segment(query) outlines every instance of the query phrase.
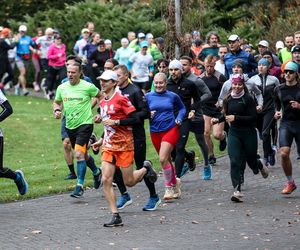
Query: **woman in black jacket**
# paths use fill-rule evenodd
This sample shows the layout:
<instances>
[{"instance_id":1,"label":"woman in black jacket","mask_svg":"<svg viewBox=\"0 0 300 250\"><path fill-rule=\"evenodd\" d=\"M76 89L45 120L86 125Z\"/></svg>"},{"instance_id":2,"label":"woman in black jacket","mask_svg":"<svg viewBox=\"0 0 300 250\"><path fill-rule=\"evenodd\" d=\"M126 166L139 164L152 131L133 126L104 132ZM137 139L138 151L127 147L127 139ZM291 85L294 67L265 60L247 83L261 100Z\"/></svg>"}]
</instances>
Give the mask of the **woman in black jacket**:
<instances>
[{"instance_id":1,"label":"woman in black jacket","mask_svg":"<svg viewBox=\"0 0 300 250\"><path fill-rule=\"evenodd\" d=\"M256 106L254 99L249 93L244 81L243 75L237 74L232 77L232 86L225 99L223 105L223 115L219 118L213 118L212 123L228 122L230 126L228 134L228 152L230 160L231 170L230 169L232 183L234 190L231 200L237 202L243 202L243 195L241 192L241 172L243 169L243 163L246 161L255 175L260 172L264 178L268 178L268 168L263 165L260 159L257 159L257 135L255 127L256 119L257 119Z\"/></svg>"}]
</instances>

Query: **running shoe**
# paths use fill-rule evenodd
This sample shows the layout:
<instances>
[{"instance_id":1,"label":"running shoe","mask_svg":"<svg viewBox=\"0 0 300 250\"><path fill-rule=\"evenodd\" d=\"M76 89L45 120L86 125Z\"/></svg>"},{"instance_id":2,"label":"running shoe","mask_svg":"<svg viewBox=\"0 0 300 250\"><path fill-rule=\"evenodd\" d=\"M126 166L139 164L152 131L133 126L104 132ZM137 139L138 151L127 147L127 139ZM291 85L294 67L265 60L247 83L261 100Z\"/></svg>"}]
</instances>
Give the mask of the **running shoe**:
<instances>
[{"instance_id":1,"label":"running shoe","mask_svg":"<svg viewBox=\"0 0 300 250\"><path fill-rule=\"evenodd\" d=\"M296 159L299 160L300 160L300 155L298 155Z\"/></svg>"},{"instance_id":2,"label":"running shoe","mask_svg":"<svg viewBox=\"0 0 300 250\"><path fill-rule=\"evenodd\" d=\"M131 204L132 204L133 201L132 200L129 194L128 193L124 193L126 194L121 195L118 200L117 203L117 208L121 210L125 208L127 206Z\"/></svg>"},{"instance_id":3,"label":"running shoe","mask_svg":"<svg viewBox=\"0 0 300 250\"><path fill-rule=\"evenodd\" d=\"M165 187L165 193L163 199L163 200L167 201L175 199L174 198L174 192L175 194L174 190L174 187Z\"/></svg>"},{"instance_id":4,"label":"running shoe","mask_svg":"<svg viewBox=\"0 0 300 250\"><path fill-rule=\"evenodd\" d=\"M65 180L70 180L77 179L77 177L75 173L70 172L64 179Z\"/></svg>"},{"instance_id":5,"label":"running shoe","mask_svg":"<svg viewBox=\"0 0 300 250\"><path fill-rule=\"evenodd\" d=\"M263 160L265 166L269 166L269 157L265 158Z\"/></svg>"},{"instance_id":6,"label":"running shoe","mask_svg":"<svg viewBox=\"0 0 300 250\"><path fill-rule=\"evenodd\" d=\"M25 96L29 95L29 91L25 88L24 87L22 94L23 92L24 97Z\"/></svg>"},{"instance_id":7,"label":"running shoe","mask_svg":"<svg viewBox=\"0 0 300 250\"><path fill-rule=\"evenodd\" d=\"M274 166L276 162L276 153L273 149L272 152L268 157L268 161L271 166Z\"/></svg>"},{"instance_id":8,"label":"running shoe","mask_svg":"<svg viewBox=\"0 0 300 250\"><path fill-rule=\"evenodd\" d=\"M222 151L224 151L226 148L227 145L226 134L223 140L220 140L219 146L219 150Z\"/></svg>"},{"instance_id":9,"label":"running shoe","mask_svg":"<svg viewBox=\"0 0 300 250\"><path fill-rule=\"evenodd\" d=\"M40 90L40 87L38 83L37 82L33 82L34 91L37 92L41 91Z\"/></svg>"},{"instance_id":10,"label":"running shoe","mask_svg":"<svg viewBox=\"0 0 300 250\"><path fill-rule=\"evenodd\" d=\"M159 197L158 196L156 197L149 197L148 202L145 206L144 205L143 211L153 211L157 209L157 208L161 203L161 201Z\"/></svg>"},{"instance_id":11,"label":"running shoe","mask_svg":"<svg viewBox=\"0 0 300 250\"><path fill-rule=\"evenodd\" d=\"M83 196L84 190L82 185L76 185L75 189L74 190L74 191L70 196L74 198L79 198Z\"/></svg>"},{"instance_id":12,"label":"running shoe","mask_svg":"<svg viewBox=\"0 0 300 250\"><path fill-rule=\"evenodd\" d=\"M92 133L91 137L90 138L90 144L95 144L93 143L97 142L97 138L95 133ZM95 150L92 148L93 153L96 155L99 153L99 149L97 150Z\"/></svg>"},{"instance_id":13,"label":"running shoe","mask_svg":"<svg viewBox=\"0 0 300 250\"><path fill-rule=\"evenodd\" d=\"M94 188L97 189L100 187L101 183L102 173L100 168L97 169L99 170L98 174L97 174L93 176L94 180Z\"/></svg>"},{"instance_id":14,"label":"running shoe","mask_svg":"<svg viewBox=\"0 0 300 250\"><path fill-rule=\"evenodd\" d=\"M203 169L203 180L211 180L212 178L212 169L211 165L207 165L209 166L205 166Z\"/></svg>"},{"instance_id":15,"label":"running shoe","mask_svg":"<svg viewBox=\"0 0 300 250\"><path fill-rule=\"evenodd\" d=\"M183 168L182 166L182 170L179 177L181 178L182 177L190 170L189 165L188 163L184 163Z\"/></svg>"},{"instance_id":16,"label":"running shoe","mask_svg":"<svg viewBox=\"0 0 300 250\"><path fill-rule=\"evenodd\" d=\"M268 167L264 166L259 170L263 178L267 178L269 174L269 170Z\"/></svg>"},{"instance_id":17,"label":"running shoe","mask_svg":"<svg viewBox=\"0 0 300 250\"><path fill-rule=\"evenodd\" d=\"M295 183L293 182L295 181L288 181L284 187L284 188L281 193L284 194L290 194L295 190L296 190L297 187Z\"/></svg>"},{"instance_id":18,"label":"running shoe","mask_svg":"<svg viewBox=\"0 0 300 250\"><path fill-rule=\"evenodd\" d=\"M212 156L209 156L208 160L210 165L212 165L216 164L216 157L214 155L210 155Z\"/></svg>"},{"instance_id":19,"label":"running shoe","mask_svg":"<svg viewBox=\"0 0 300 250\"><path fill-rule=\"evenodd\" d=\"M176 178L176 186L174 188L174 193L173 198L175 199L179 199L181 196L181 188L182 184L180 178Z\"/></svg>"},{"instance_id":20,"label":"running shoe","mask_svg":"<svg viewBox=\"0 0 300 250\"><path fill-rule=\"evenodd\" d=\"M20 87L18 83L16 86L15 84L15 95L20 96Z\"/></svg>"},{"instance_id":21,"label":"running shoe","mask_svg":"<svg viewBox=\"0 0 300 250\"><path fill-rule=\"evenodd\" d=\"M119 214L117 213L118 214L113 214L113 216L110 222L109 223L105 223L104 226L105 227L116 227L123 226L122 220Z\"/></svg>"},{"instance_id":22,"label":"running shoe","mask_svg":"<svg viewBox=\"0 0 300 250\"><path fill-rule=\"evenodd\" d=\"M231 201L238 202L243 202L243 199L244 195L239 191L235 191L231 197Z\"/></svg>"},{"instance_id":23,"label":"running shoe","mask_svg":"<svg viewBox=\"0 0 300 250\"><path fill-rule=\"evenodd\" d=\"M190 171L194 171L196 167L195 157L195 153L192 149L189 153L188 151L188 157L187 161L188 165Z\"/></svg>"},{"instance_id":24,"label":"running shoe","mask_svg":"<svg viewBox=\"0 0 300 250\"><path fill-rule=\"evenodd\" d=\"M149 160L145 160L143 164L143 166L147 169L146 178L148 178L151 183L155 183L157 180L157 175L154 169L153 170L152 162Z\"/></svg>"},{"instance_id":25,"label":"running shoe","mask_svg":"<svg viewBox=\"0 0 300 250\"><path fill-rule=\"evenodd\" d=\"M20 170L16 170L15 172L17 176L17 180L16 178L15 183L17 187L20 194L21 195L25 195L28 189L28 184L25 179L24 176L23 172Z\"/></svg>"}]
</instances>

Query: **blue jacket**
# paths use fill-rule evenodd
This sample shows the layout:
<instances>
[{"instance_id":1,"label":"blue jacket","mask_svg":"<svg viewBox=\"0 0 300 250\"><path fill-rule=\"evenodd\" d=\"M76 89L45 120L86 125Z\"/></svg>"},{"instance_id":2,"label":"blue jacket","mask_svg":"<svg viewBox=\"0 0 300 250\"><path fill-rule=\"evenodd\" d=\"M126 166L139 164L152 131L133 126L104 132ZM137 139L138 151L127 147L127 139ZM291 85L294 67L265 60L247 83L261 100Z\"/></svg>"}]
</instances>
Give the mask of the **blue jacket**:
<instances>
[{"instance_id":1,"label":"blue jacket","mask_svg":"<svg viewBox=\"0 0 300 250\"><path fill-rule=\"evenodd\" d=\"M229 77L232 73L232 67L233 61L237 60L235 59L240 59L244 62L244 66L243 73L248 74L249 74L257 69L257 63L255 60L254 56L248 52L245 51L241 49L235 54L230 53L232 52L227 53L224 58L225 68L225 75L228 80L229 78Z\"/></svg>"}]
</instances>

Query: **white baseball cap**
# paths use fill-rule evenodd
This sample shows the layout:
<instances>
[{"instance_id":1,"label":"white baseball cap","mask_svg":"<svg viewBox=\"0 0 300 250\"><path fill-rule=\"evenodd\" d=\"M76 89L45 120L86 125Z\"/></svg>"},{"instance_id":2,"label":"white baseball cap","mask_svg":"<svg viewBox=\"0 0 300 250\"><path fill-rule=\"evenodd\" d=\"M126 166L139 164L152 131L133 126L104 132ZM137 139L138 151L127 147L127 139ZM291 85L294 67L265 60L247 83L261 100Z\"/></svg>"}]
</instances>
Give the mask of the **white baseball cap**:
<instances>
[{"instance_id":1,"label":"white baseball cap","mask_svg":"<svg viewBox=\"0 0 300 250\"><path fill-rule=\"evenodd\" d=\"M284 48L284 44L283 41L277 41L275 46L277 50L278 49L281 48L281 49Z\"/></svg>"},{"instance_id":2,"label":"white baseball cap","mask_svg":"<svg viewBox=\"0 0 300 250\"><path fill-rule=\"evenodd\" d=\"M258 45L262 45L261 46L269 48L269 43L265 40L261 40L258 44Z\"/></svg>"},{"instance_id":3,"label":"white baseball cap","mask_svg":"<svg viewBox=\"0 0 300 250\"><path fill-rule=\"evenodd\" d=\"M235 34L231 35L230 35L227 41L235 41L240 40L239 36Z\"/></svg>"},{"instance_id":4,"label":"white baseball cap","mask_svg":"<svg viewBox=\"0 0 300 250\"><path fill-rule=\"evenodd\" d=\"M101 76L97 77L97 80L107 80L105 81L111 80L116 81L118 80L118 76L117 75L114 71L111 70L107 70L103 72Z\"/></svg>"},{"instance_id":5,"label":"white baseball cap","mask_svg":"<svg viewBox=\"0 0 300 250\"><path fill-rule=\"evenodd\" d=\"M18 31L21 32L21 31L26 32L27 30L27 26L25 25L20 25Z\"/></svg>"}]
</instances>

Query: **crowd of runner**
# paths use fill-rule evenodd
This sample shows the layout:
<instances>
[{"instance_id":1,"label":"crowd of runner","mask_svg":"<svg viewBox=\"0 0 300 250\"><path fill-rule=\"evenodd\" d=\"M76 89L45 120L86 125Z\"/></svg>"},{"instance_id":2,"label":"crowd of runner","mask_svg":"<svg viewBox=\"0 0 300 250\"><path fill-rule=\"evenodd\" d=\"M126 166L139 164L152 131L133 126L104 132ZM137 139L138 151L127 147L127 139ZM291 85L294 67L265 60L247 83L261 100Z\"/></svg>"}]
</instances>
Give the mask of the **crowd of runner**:
<instances>
[{"instance_id":1,"label":"crowd of runner","mask_svg":"<svg viewBox=\"0 0 300 250\"><path fill-rule=\"evenodd\" d=\"M269 176L269 168L275 165L277 148L280 149L281 162L287 181L281 194L291 194L297 187L293 179L290 155L292 144L295 139L298 156L300 153L300 31L285 37L284 42L278 41L275 48L271 48L268 41L262 39L257 45L257 54L252 45L235 34L229 35L226 46L221 44L219 35L213 31L206 35L205 42L198 31L185 34L180 41L180 58L171 60L167 59L164 49L164 39L160 37L154 39L152 34L128 32L128 38L121 38L121 47L114 52L111 40L105 40L96 32L93 22L87 22L73 48L74 55L66 56L66 47L59 32L50 28L45 29L45 34L39 29L36 37L32 38L26 35L27 29L25 25L20 25L18 35L12 37L12 32L7 28L2 28L0 39L0 103L3 110L0 116L2 121L12 113L12 109L3 92L12 87L14 64L19 69L18 83L14 87L16 95L28 95L26 73L31 58L35 70L34 91L43 91L48 99L53 99L54 118L61 119L61 134L66 162L70 171L65 180L77 179L77 184L71 196L79 199L84 193L84 182L87 165L91 170L94 178L94 188L98 189L102 182L104 194L113 215L112 220L103 225L107 227L122 226L123 222L118 212L133 202L126 186L133 186L143 179L149 191L149 198L142 210L147 211L154 211L162 203L155 186L157 175L146 155L146 134L143 121L149 120L151 140L158 156L164 178L165 191L163 198L166 202L182 197L182 176L189 171L194 171L196 167L195 152L186 150L189 132L193 132L203 156L203 180L212 180L212 167L216 162L213 137L219 142L219 150L224 151L227 146L230 163L230 173L233 189L231 200L235 202L242 202L244 198L242 188L244 181L244 173L247 163L254 175L260 173L264 179ZM21 195L25 194L28 186L21 170L14 171L3 167L3 136L0 129L1 162L0 176L15 180ZM88 152L89 148L97 155L101 147L101 167L96 166L92 155ZM104 133L97 139L93 131L99 131L99 122L104 126ZM116 203L113 187L114 182L121 193ZM258 140L262 141L263 155L258 155ZM97 106L98 114L93 118L92 109ZM74 155L76 159L76 172L74 165ZM135 161L136 171L132 166Z\"/></svg>"}]
</instances>

